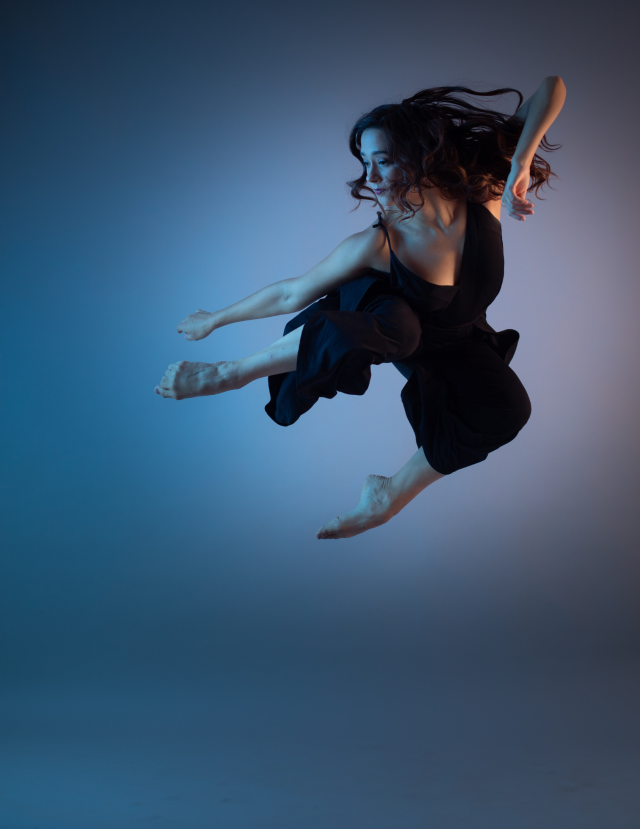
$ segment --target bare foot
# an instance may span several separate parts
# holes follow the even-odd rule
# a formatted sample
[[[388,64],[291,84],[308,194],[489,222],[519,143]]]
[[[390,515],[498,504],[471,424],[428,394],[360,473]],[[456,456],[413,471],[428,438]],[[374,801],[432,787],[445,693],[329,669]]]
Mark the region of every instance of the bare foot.
[[[316,534],[317,539],[331,539],[348,538],[364,532],[387,522],[396,512],[392,509],[391,486],[391,478],[375,475],[368,475],[364,482],[360,501],[357,507],[349,513],[337,517],[323,526]]]
[[[181,361],[169,366],[159,385],[155,387],[154,391],[161,396],[178,400],[187,398],[217,394],[239,387],[237,374],[232,363],[223,361],[213,364],[198,362]]]

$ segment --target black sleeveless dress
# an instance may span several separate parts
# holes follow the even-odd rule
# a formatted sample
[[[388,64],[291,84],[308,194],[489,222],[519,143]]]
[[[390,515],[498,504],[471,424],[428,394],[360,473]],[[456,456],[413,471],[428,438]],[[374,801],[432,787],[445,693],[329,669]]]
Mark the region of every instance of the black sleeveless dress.
[[[486,459],[488,454],[513,439],[530,417],[530,402],[524,387],[509,365],[520,335],[511,329],[497,332],[486,322],[486,309],[499,293],[503,281],[504,265],[501,223],[482,205],[467,201],[467,220],[459,280],[456,286],[439,286],[417,277],[396,258],[380,214],[377,225],[384,231],[390,248],[390,273],[374,270],[346,284],[301,312],[285,326],[285,335],[303,325],[296,371],[268,377],[271,399],[265,408],[268,415],[279,425],[291,425],[321,397],[333,398],[337,392],[363,395],[370,382],[372,364],[392,362],[408,381],[400,393],[406,415],[430,465],[444,475]]]

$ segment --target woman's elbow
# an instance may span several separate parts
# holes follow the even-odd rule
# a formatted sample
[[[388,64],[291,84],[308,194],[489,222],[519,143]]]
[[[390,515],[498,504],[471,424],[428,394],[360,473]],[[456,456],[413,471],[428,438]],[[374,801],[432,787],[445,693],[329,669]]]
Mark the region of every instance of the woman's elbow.
[[[554,76],[547,76],[544,80],[544,82],[552,86],[557,88],[566,89],[566,87],[562,79],[559,75]]]
[[[295,279],[285,280],[281,283],[281,303],[284,310],[283,313],[296,313],[301,310],[306,306],[301,290]]]

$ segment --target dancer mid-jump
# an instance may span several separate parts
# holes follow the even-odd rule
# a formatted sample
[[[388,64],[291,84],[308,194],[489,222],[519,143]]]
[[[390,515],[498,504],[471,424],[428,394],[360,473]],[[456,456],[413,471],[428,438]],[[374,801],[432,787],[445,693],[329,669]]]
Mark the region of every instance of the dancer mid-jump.
[[[539,146],[552,150],[544,135],[564,105],[565,87],[560,77],[552,76],[524,103],[518,90],[506,89],[478,92],[460,86],[426,89],[398,104],[380,106],[360,118],[350,134],[350,151],[362,164],[361,177],[349,183],[355,199],[373,201],[380,209],[376,223],[344,240],[328,257],[302,276],[277,282],[223,310],[210,313],[200,309],[177,325],[187,340],[198,340],[229,323],[303,311],[286,324],[283,338],[251,357],[213,364],[183,361],[170,365],[155,391],[163,397],[178,399],[216,394],[241,387],[268,375],[271,398],[265,410],[276,423],[290,426],[321,397],[333,398],[337,393],[365,394],[373,365],[392,361],[407,380],[401,397],[419,449],[393,477],[367,476],[357,508],[326,523],[317,533],[318,538],[348,538],[385,523],[427,486],[443,476],[485,459],[489,453],[513,439],[530,417],[530,402],[523,385],[508,365],[519,339],[515,330],[493,331],[484,314],[499,292],[503,278],[503,254],[500,217],[501,203],[511,217],[521,222],[534,213],[526,192],[542,187],[553,175],[547,162],[536,154]],[[511,118],[458,96],[494,96],[516,91],[521,105]]]

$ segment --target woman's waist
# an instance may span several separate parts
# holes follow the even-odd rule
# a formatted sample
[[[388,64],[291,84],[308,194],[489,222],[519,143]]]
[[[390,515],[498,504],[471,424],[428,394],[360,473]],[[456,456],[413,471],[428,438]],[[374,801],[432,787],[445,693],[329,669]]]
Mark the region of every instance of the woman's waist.
[[[409,295],[390,283],[387,274],[372,271],[366,275],[346,283],[326,299],[330,301],[334,298],[338,301],[340,310],[353,311],[367,311],[374,304],[384,298],[395,298],[406,302],[419,320],[424,340],[439,344],[470,337],[476,324],[485,320],[485,311],[470,319],[462,320],[452,313],[451,302],[441,297],[417,297]]]
[[[505,362],[509,363],[516,349],[519,338],[518,332],[512,329],[496,331],[487,323],[485,312],[470,322],[464,324],[445,326],[438,326],[430,324],[423,324],[420,343],[415,353],[410,356],[408,364],[415,360],[428,359],[430,354],[434,355],[442,350],[472,341],[484,344],[497,353]]]
[[[444,320],[435,321],[428,318],[420,317],[420,322],[423,342],[438,345],[467,339],[473,335],[474,328],[477,322],[485,317],[483,313],[477,317],[466,322],[460,323],[451,323],[447,324]]]

